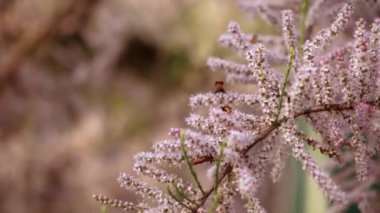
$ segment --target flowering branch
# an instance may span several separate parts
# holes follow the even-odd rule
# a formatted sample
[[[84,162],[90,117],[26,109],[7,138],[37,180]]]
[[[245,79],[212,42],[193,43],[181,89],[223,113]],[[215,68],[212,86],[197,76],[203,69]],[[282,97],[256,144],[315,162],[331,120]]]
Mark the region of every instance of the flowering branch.
[[[341,104],[331,104],[311,107],[311,108],[298,112],[295,113],[295,118],[316,113],[324,112],[337,111],[337,112],[354,110],[354,105],[352,104],[347,103],[343,103]],[[249,150],[262,141],[273,131],[281,126],[281,124],[287,121],[287,117],[273,123],[268,127],[264,129],[261,133],[246,149],[241,152],[242,155],[245,155]],[[193,161],[193,165],[196,165],[201,164],[207,162],[213,162],[214,160],[212,157],[208,156],[200,158],[199,158]],[[380,102],[375,100],[376,101],[372,101],[366,103],[372,106],[379,107],[380,107]]]
[[[306,115],[328,111],[347,111],[354,110],[354,106],[351,104],[346,104],[332,104],[313,107],[300,112],[295,113],[295,117],[305,116]],[[281,126],[281,124],[287,121],[287,118],[283,118],[281,121],[275,122],[264,130],[261,135],[256,138],[257,139],[252,142],[253,143],[240,153],[243,157],[255,146],[261,142],[272,132]],[[200,200],[202,201],[199,206],[202,206],[211,194],[213,191],[217,190],[217,185],[224,180],[227,175],[232,172],[232,168],[229,164],[225,170],[221,178],[217,179],[217,183],[212,188],[208,190]],[[380,108],[380,101],[370,101],[367,104]],[[215,160],[208,158],[203,161],[199,161],[195,164],[200,164],[206,162],[211,162]],[[380,100],[380,98],[376,99]]]
[[[340,48],[327,52],[326,47],[332,44],[334,38],[345,29],[354,11],[352,1],[344,3],[331,25],[316,32],[316,37],[302,42],[310,36],[305,35],[317,18],[315,11],[323,6],[323,0],[312,4],[308,12],[308,0],[302,0],[302,8],[299,16],[301,31],[299,41],[295,32],[294,15],[290,10],[282,10],[282,38],[276,40],[244,34],[237,23],[231,22],[228,27],[228,32],[221,37],[222,44],[234,50],[246,59],[246,64],[232,62],[214,57],[207,62],[213,71],[224,70],[227,80],[233,83],[255,84],[257,91],[249,93],[228,92],[223,87],[224,81],[215,82],[215,91],[190,97],[190,106],[194,108],[203,106],[209,108],[207,116],[192,113],[185,121],[191,128],[184,130],[173,128],[170,132],[171,139],[155,143],[152,151],[139,153],[135,157],[134,170],[138,173],[150,177],[167,186],[167,194],[124,173],[120,174],[119,181],[123,187],[132,188],[145,199],[153,200],[139,205],[128,203],[120,205],[129,209],[143,208],[156,212],[206,212],[208,206],[210,212],[229,212],[233,207],[233,195],[238,192],[247,202],[245,206],[248,212],[265,212],[258,199],[258,188],[269,172],[274,182],[278,180],[287,158],[291,155],[300,162],[332,204],[345,206],[355,198],[351,189],[342,189],[314,159],[304,146],[308,144],[330,158],[343,162],[352,160],[346,158],[346,152],[352,152],[358,181],[363,181],[375,176],[370,170],[371,157],[379,150],[380,127],[376,119],[380,118],[380,91],[379,50],[380,18],[374,21],[369,32],[366,28],[366,23],[360,19],[356,24],[353,41],[349,41]],[[247,0],[238,0],[245,9],[259,13],[278,26],[280,18],[274,8],[262,1],[245,2]],[[210,163],[211,178],[214,184],[210,189],[204,190],[193,166],[206,162]],[[195,186],[164,170],[159,165],[178,167],[186,163],[195,182]],[[321,141],[317,141],[298,131],[296,120],[303,115],[321,136]],[[289,58],[284,75],[278,73],[271,67],[268,62],[283,65],[286,51]],[[104,197],[94,196],[102,204],[114,204],[113,200]],[[244,105],[254,110],[241,111],[239,105]],[[213,201],[207,206],[207,200],[214,193]],[[353,137],[347,137],[347,133],[352,133]],[[361,190],[365,195],[369,191]],[[350,150],[346,151],[345,143]]]

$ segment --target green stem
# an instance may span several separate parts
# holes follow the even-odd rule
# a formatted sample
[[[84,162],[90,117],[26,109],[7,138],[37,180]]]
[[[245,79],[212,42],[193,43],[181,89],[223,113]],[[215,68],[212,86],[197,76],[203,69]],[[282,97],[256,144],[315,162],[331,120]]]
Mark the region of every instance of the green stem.
[[[295,51],[294,46],[290,46],[289,49],[289,59],[286,70],[285,74],[285,78],[280,91],[279,104],[277,109],[276,122],[280,119],[279,118],[281,111],[283,101],[283,97],[285,93],[286,88],[288,81],[289,76],[292,66],[293,61],[295,57]]]
[[[299,39],[299,53],[301,57],[302,55],[302,46],[305,40],[307,28],[306,25],[306,19],[308,11],[309,4],[309,0],[303,0],[301,4],[301,14],[300,27],[301,33]]]
[[[186,208],[190,210],[194,210],[193,209],[185,204],[175,196],[173,192],[171,191],[170,186],[171,185],[167,185],[166,189],[168,194],[181,205]]]
[[[176,183],[173,183],[172,185],[175,190],[175,191],[181,198],[186,200],[196,206],[199,204],[189,198],[181,189],[177,187]]]
[[[102,206],[101,211],[101,213],[107,213],[107,207],[106,206]]]
[[[197,173],[196,173],[190,160],[188,157],[185,145],[185,131],[183,131],[180,138],[181,148],[181,150],[183,157],[185,160],[194,179],[198,187],[204,196],[205,192],[197,176]]]
[[[283,95],[284,97],[286,87],[288,82],[288,78],[291,70],[293,61],[295,58],[295,47],[291,45],[289,48],[289,60],[287,66],[287,68],[285,74],[285,78],[280,91],[280,95],[278,108],[276,118],[276,122],[278,121],[281,111],[283,100]],[[301,27],[301,33],[298,44],[300,58],[302,58],[302,54],[303,54],[302,50],[302,46],[304,42],[306,35],[306,20],[309,4],[309,0],[302,0],[301,9],[301,19],[300,23]]]
[[[219,174],[220,166],[223,156],[224,149],[227,143],[225,141],[221,143],[220,148],[220,153],[217,159],[216,163],[215,180],[214,187],[213,187],[215,191],[213,202],[211,207],[209,211],[211,213],[216,212],[216,207],[217,209],[218,204],[220,201],[220,191],[218,186],[220,182],[219,181]]]

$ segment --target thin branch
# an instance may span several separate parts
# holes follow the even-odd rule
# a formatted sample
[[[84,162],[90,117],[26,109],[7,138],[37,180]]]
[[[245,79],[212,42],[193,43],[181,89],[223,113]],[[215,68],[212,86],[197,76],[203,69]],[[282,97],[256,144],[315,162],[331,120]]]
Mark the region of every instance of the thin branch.
[[[207,162],[211,162],[213,161],[213,157],[211,156],[202,156],[204,157],[200,157],[192,160],[192,165],[203,164],[201,163]]]
[[[205,191],[205,195],[200,199],[201,201],[199,205],[196,207],[198,208],[204,205],[204,204],[207,200],[210,195],[211,195],[215,188],[214,186],[206,192]],[[218,184],[216,185],[219,185],[226,176],[232,171],[232,168],[229,164],[226,169],[223,173],[222,177],[218,180]]]
[[[295,57],[295,50],[293,45],[290,45],[289,50],[289,60],[287,66],[287,68],[285,74],[284,81],[282,85],[281,92],[280,90],[279,104],[277,110],[276,121],[278,121],[281,111],[283,99],[288,81],[288,79],[292,66],[293,61]]]
[[[342,161],[340,154],[333,148],[322,144],[316,140],[302,133],[297,131],[297,133],[296,134],[306,142],[315,150],[319,150],[321,154],[325,155],[339,162],[343,162]]]
[[[294,117],[296,118],[301,116],[327,111],[347,111],[355,109],[353,104],[348,104],[344,103],[342,104],[332,104],[312,107],[308,109],[295,113]],[[258,138],[256,138],[254,142],[249,146],[246,149],[242,150],[241,155],[244,156],[249,152],[249,150],[262,141],[273,131],[279,127],[281,126],[281,124],[287,121],[287,118],[283,118],[277,122],[272,123],[272,125],[265,129]],[[198,208],[204,205],[204,204],[208,198],[216,188],[214,186],[206,192],[202,198],[200,204],[196,207]],[[232,166],[228,165],[222,176],[218,181],[218,185],[222,182],[225,177],[232,171]],[[378,98],[374,101],[367,102],[367,104],[374,106],[380,107],[380,98]],[[208,161],[203,161],[205,162],[209,161],[208,160],[208,158],[205,158]],[[202,162],[196,162],[199,164]]]
[[[306,21],[309,5],[309,0],[302,0],[301,7],[301,12],[300,29],[301,33],[300,35],[298,45],[299,43],[299,53],[301,57],[303,53],[302,54],[303,49],[302,46],[305,40],[307,27],[306,26]]]
[[[220,203],[220,198],[219,183],[219,175],[220,165],[223,158],[223,155],[224,149],[227,143],[224,140],[220,146],[220,154],[218,158],[216,163],[215,180],[214,187],[213,187],[215,192],[214,195],[214,200],[209,212],[214,213],[212,212],[216,212],[216,208],[217,208],[219,201]]]
[[[171,191],[170,186],[171,185],[167,185],[167,193],[175,200],[181,205],[185,208],[190,210],[193,211],[193,209],[185,204],[175,196],[173,192]]]
[[[197,176],[197,173],[196,173],[190,160],[188,157],[185,145],[185,131],[183,131],[180,138],[181,146],[181,150],[183,157],[185,160],[194,179],[198,187],[204,196],[205,192]]]
[[[172,185],[178,195],[182,198],[186,200],[196,206],[199,204],[189,198],[181,189],[177,187],[177,185],[175,183],[173,184]]]

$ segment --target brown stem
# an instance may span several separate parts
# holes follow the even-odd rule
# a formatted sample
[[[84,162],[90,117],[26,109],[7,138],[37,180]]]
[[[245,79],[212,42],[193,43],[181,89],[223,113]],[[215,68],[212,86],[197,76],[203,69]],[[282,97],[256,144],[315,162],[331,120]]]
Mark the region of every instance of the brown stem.
[[[326,111],[346,111],[355,109],[353,104],[342,103],[344,104],[332,104],[312,107],[308,109],[295,113],[295,118],[305,115]],[[263,130],[259,137],[255,139],[253,143],[245,149],[241,151],[241,155],[244,156],[249,152],[249,150],[262,141],[272,132],[276,129],[281,126],[281,124],[287,120],[287,118],[284,118],[276,122],[272,123],[272,125],[267,128]],[[196,209],[204,205],[204,204],[215,188],[216,187],[212,187],[212,188],[205,192],[203,197],[200,199],[200,203]],[[232,171],[232,167],[229,165],[226,169],[221,177],[217,183],[221,183],[226,176]],[[209,157],[204,157],[204,158],[197,160],[195,164],[200,164],[206,162],[212,162],[215,160]],[[368,104],[380,107],[379,104],[375,101],[371,101],[366,103]]]
[[[342,159],[339,152],[334,149],[334,148],[327,145],[327,146],[322,144],[316,140],[300,132],[297,132],[297,136],[298,136],[304,140],[306,142],[315,150],[319,150],[320,153],[329,157],[341,163],[342,161]]]
[[[303,111],[301,111],[294,114],[296,118],[301,116],[320,112],[327,111],[342,111],[353,110],[355,105],[351,104],[328,104],[330,105],[325,105],[312,107]],[[268,127],[261,132],[260,136],[256,138],[254,142],[244,150],[242,150],[241,154],[244,155],[254,146],[258,143],[262,141],[264,139],[273,131],[277,128],[284,122],[288,119],[284,118],[276,122],[272,123],[272,125]],[[215,160],[210,156],[205,156],[192,160],[193,164],[196,165],[201,164],[207,162],[212,162]],[[374,101],[370,102],[367,103],[371,105],[375,105]]]
[[[205,162],[211,162],[213,161],[213,157],[211,156],[202,156],[204,157],[200,157],[192,160],[192,164],[195,165],[201,164]]]

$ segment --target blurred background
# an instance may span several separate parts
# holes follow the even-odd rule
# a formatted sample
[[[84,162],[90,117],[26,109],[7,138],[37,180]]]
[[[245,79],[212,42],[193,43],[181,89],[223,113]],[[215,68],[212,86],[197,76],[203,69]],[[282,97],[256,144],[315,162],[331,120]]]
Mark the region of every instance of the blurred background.
[[[209,56],[229,57],[232,53],[221,48],[217,41],[218,35],[225,31],[229,21],[234,20],[240,23],[245,31],[268,34],[279,33],[279,29],[273,29],[260,20],[250,20],[235,4],[233,0],[79,0],[0,0],[0,213],[100,212],[101,208],[92,198],[92,194],[101,193],[115,198],[136,201],[135,195],[119,187],[116,179],[120,171],[132,171],[133,154],[148,149],[156,139],[166,139],[169,127],[185,127],[184,118],[189,113],[188,98],[190,94],[212,90],[214,81],[223,79],[220,74],[210,72],[205,63]],[[301,172],[298,164],[293,161],[279,184],[264,184],[260,193],[264,205],[269,212],[323,212],[326,205],[325,200],[315,185]],[[110,208],[107,212],[122,212]]]

